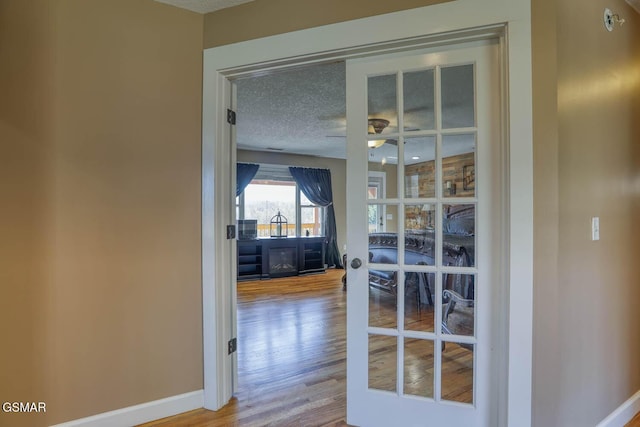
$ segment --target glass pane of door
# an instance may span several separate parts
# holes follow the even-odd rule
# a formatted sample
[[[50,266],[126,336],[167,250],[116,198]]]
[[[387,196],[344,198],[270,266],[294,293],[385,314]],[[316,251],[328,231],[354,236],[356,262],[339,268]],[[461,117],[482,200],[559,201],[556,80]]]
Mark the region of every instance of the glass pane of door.
[[[368,384],[371,389],[390,391],[396,391],[397,377],[397,337],[391,336],[369,334],[369,367]]]
[[[442,400],[473,404],[474,400],[474,345],[470,344],[466,345],[449,342],[444,342],[442,348],[442,381],[441,392]]]
[[[435,358],[434,341],[421,339],[414,339],[410,338],[404,340],[404,394],[430,398],[434,398],[434,362]]]
[[[419,137],[404,138],[405,192],[405,197],[410,198],[430,198],[435,197],[436,157],[436,136],[425,136]]]
[[[403,75],[403,106],[404,130],[408,131],[431,130],[435,128],[435,100],[434,83],[435,73],[433,69],[429,69],[412,72],[405,72]]]
[[[418,271],[409,271],[405,273],[404,312],[404,329],[408,331],[435,332],[435,312],[434,301],[438,301],[435,297],[435,274]]]
[[[443,204],[442,213],[442,233],[443,239],[442,254],[443,266],[470,267],[474,267],[476,258],[475,243],[475,229],[476,225],[475,216],[476,204]]]
[[[475,101],[474,64],[446,67],[441,68],[442,126],[443,129],[471,127],[475,126]]]
[[[368,94],[368,123],[367,127],[369,135],[394,133],[398,131],[398,122],[397,118],[398,114],[397,99],[397,74],[386,75],[374,76],[368,78],[367,92]]]
[[[442,190],[445,197],[475,197],[475,159],[476,145],[475,141],[476,137],[474,133],[465,134],[443,135],[442,140],[442,150],[443,154],[442,163],[442,179],[443,185]]]

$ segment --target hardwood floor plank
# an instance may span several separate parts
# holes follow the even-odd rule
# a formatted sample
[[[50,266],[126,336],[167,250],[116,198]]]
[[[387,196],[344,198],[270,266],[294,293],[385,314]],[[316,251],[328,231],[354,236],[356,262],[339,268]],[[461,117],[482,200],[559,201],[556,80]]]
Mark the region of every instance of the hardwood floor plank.
[[[640,427],[640,412],[638,412],[630,422],[625,425],[625,427]]]

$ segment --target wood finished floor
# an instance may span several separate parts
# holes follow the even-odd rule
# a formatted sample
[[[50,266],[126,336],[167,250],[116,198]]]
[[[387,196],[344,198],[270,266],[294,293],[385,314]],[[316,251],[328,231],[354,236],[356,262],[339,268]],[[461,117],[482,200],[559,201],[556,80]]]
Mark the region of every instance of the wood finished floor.
[[[145,427],[170,426],[213,427],[314,426],[346,426],[346,293],[342,289],[341,278],[345,270],[327,270],[326,274],[238,283],[238,391],[230,403],[218,411],[197,410],[145,424]],[[466,402],[471,400],[473,358],[469,351],[450,343],[443,355],[443,373],[442,394],[449,400]],[[405,393],[433,397],[433,343],[422,340],[407,340],[405,346]],[[379,389],[395,390],[395,359],[397,350],[394,339],[389,343],[387,337],[370,340],[370,386]],[[392,326],[395,318],[395,297],[373,290],[370,295],[370,312],[376,311],[376,319],[370,318],[370,325],[380,321],[380,326]],[[433,331],[433,309],[424,307],[418,312],[414,293],[405,299],[406,315],[405,325],[423,331]]]
[[[346,426],[346,293],[342,289],[341,277],[345,270],[327,270],[326,274],[238,283],[238,392],[228,405],[215,412],[201,409],[145,424],[144,427],[159,426],[221,427],[240,426],[245,427],[274,426]]]
[[[625,427],[640,427],[640,412],[635,415],[635,416],[630,422],[625,425]]]

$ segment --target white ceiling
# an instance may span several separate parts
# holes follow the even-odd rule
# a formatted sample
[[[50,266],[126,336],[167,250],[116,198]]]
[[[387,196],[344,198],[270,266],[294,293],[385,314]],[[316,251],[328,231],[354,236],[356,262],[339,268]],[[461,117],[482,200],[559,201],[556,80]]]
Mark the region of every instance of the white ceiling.
[[[254,0],[154,0],[158,2],[168,4],[195,12],[204,14],[231,7],[241,4],[249,2]]]

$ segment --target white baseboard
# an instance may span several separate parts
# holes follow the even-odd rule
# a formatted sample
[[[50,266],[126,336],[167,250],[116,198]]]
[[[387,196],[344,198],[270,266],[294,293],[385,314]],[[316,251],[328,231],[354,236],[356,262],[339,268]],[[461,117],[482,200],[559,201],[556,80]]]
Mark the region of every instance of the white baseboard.
[[[632,396],[597,425],[596,427],[622,427],[632,419],[640,410],[640,390]]]
[[[199,390],[133,406],[111,411],[80,419],[58,424],[51,427],[130,427],[139,424],[163,418],[196,409],[204,407],[204,390]]]

